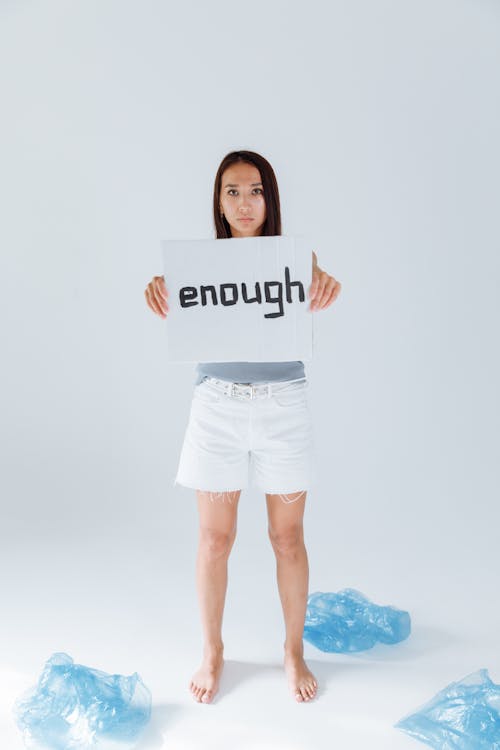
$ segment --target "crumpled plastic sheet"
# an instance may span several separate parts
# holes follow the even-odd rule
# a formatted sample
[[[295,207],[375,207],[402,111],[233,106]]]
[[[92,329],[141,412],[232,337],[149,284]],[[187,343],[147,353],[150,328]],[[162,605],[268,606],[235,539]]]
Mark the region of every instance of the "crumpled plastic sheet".
[[[373,647],[376,643],[393,644],[400,642],[409,636],[411,628],[410,616],[408,612],[389,606],[380,606],[373,603],[357,590],[348,588],[335,593],[317,592],[309,595],[306,614],[303,638],[321,650],[327,652],[345,653],[361,651]]]
[[[489,677],[487,669],[481,669],[456,682],[452,682],[416,711],[400,720],[394,726],[423,742],[438,750],[500,750],[500,685],[494,683]]]
[[[15,701],[13,711],[17,725],[22,732],[25,746],[29,748],[48,750],[106,750],[110,748],[130,748],[150,718],[151,708],[151,694],[136,671],[132,676],[112,675],[74,662],[70,656],[64,653],[55,653],[47,661],[37,685],[27,691]]]

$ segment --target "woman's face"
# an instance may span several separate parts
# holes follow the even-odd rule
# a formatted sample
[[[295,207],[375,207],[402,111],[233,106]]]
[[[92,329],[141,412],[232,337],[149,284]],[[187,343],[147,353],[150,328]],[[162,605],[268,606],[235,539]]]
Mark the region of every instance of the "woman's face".
[[[238,237],[259,236],[266,219],[266,207],[260,173],[254,165],[240,162],[227,167],[222,176],[219,204],[219,211],[223,213],[230,226],[232,237]]]

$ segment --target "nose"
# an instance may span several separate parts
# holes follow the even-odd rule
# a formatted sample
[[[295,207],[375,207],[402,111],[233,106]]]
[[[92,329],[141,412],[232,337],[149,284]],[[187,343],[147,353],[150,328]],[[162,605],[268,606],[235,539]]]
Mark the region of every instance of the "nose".
[[[250,208],[248,200],[245,196],[241,196],[238,208],[239,212],[240,213],[244,215],[248,214],[250,210]]]

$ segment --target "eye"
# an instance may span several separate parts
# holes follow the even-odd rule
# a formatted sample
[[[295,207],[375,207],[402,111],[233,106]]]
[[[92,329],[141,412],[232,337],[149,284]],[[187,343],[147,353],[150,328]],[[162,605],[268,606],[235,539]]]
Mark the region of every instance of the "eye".
[[[228,190],[227,193],[229,195],[233,193],[237,193],[238,192],[237,190],[233,188]],[[261,188],[254,188],[253,192],[257,191],[261,194],[263,194],[263,189]]]

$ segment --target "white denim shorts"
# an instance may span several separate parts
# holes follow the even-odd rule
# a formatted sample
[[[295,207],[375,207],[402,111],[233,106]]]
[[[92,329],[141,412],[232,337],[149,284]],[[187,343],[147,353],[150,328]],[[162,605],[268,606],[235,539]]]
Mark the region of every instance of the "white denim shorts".
[[[180,455],[177,473],[174,484],[210,492],[228,492],[246,488],[249,484],[269,494],[293,493],[310,489],[313,482],[313,434],[310,411],[306,393],[308,384],[306,380],[277,382],[253,386],[252,397],[248,397],[249,389],[246,385],[246,395],[241,394],[242,388],[235,384],[210,378],[195,386],[188,423]]]

